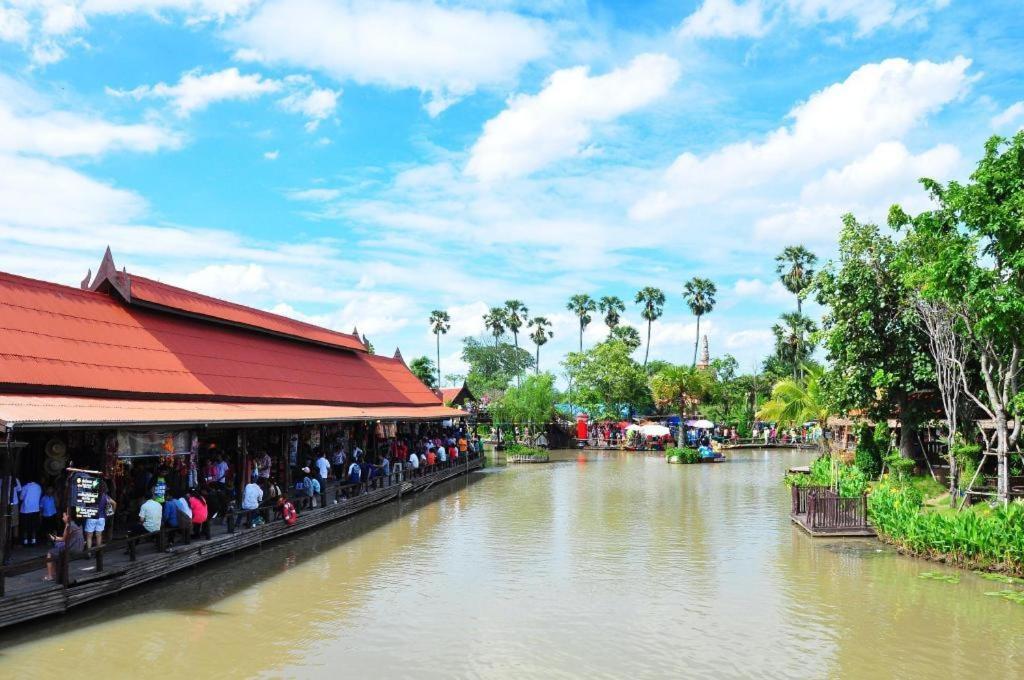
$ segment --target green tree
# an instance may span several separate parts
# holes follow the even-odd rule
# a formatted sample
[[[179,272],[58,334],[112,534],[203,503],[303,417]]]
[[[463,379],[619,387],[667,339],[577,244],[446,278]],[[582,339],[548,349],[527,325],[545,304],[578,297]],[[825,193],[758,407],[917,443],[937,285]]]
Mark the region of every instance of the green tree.
[[[967,183],[951,182],[945,186],[931,179],[921,180],[937,208],[912,218],[895,206],[890,213],[890,225],[908,229],[907,250],[913,250],[906,278],[923,297],[942,301],[954,314],[971,363],[961,368],[965,394],[994,424],[994,439],[987,444],[995,447],[998,465],[997,495],[1005,502],[1009,492],[1008,452],[1018,444],[1024,412],[1019,380],[1024,322],[1024,130],[1009,139],[994,136],[985,144],[985,152]]]
[[[570,311],[578,318],[579,324],[579,351],[583,352],[583,334],[585,329],[592,321],[590,314],[596,310],[596,305],[593,299],[587,294],[576,294],[571,297],[566,307]]]
[[[545,316],[537,316],[530,320],[528,325],[532,330],[530,337],[536,347],[535,372],[539,374],[539,356],[540,348],[550,340],[553,336],[553,332],[551,329],[551,323]]]
[[[844,216],[840,235],[838,261],[829,263],[816,278],[818,301],[827,308],[823,321],[823,345],[832,369],[822,380],[831,403],[842,412],[863,408],[874,420],[883,420],[898,412],[901,425],[900,452],[908,458],[913,451],[915,427],[920,416],[909,397],[912,392],[932,385],[926,340],[917,322],[912,290],[906,285],[898,244],[875,225],[860,223],[850,214]]]
[[[629,348],[621,341],[610,339],[599,343],[585,352],[571,352],[563,363],[570,380],[575,386],[577,403],[593,413],[604,416],[618,418],[625,412],[644,402],[648,397],[647,381],[642,367],[631,357]]]
[[[426,386],[432,389],[436,389],[440,386],[435,380],[436,373],[434,364],[430,358],[425,356],[421,356],[412,360],[409,367],[412,373],[418,377]]]
[[[782,283],[786,289],[797,297],[797,313],[802,315],[802,300],[810,289],[813,283],[814,275],[813,267],[817,261],[817,256],[808,250],[802,245],[788,246],[775,259],[777,264],[776,271]]]
[[[621,320],[621,315],[625,310],[625,306],[622,300],[616,296],[602,296],[597,304],[598,308],[604,315],[604,321],[609,330],[609,337],[619,325]]]
[[[505,324],[509,330],[513,335],[514,346],[518,349],[518,332],[527,322],[529,310],[520,300],[511,299],[506,301],[504,306]],[[520,376],[516,375],[517,385],[521,384],[520,380]]]
[[[651,336],[651,330],[653,322],[662,316],[666,299],[663,290],[653,287],[645,287],[637,292],[634,300],[636,304],[642,305],[641,312],[641,317],[648,322],[647,333],[647,340],[643,365],[646,368],[648,362]]]
[[[508,342],[497,342],[493,345],[482,339],[468,337],[463,340],[462,360],[470,367],[465,379],[471,391],[478,395],[503,393],[515,377],[533,365],[533,359],[530,352],[521,348],[516,348]]]
[[[820,366],[809,364],[805,366],[803,378],[787,378],[776,383],[773,387],[770,400],[763,405],[756,415],[759,420],[794,426],[810,421],[816,421],[824,425],[829,413],[822,385],[824,371]]]
[[[775,337],[775,355],[780,366],[785,368],[787,373],[798,379],[801,373],[804,360],[812,354],[814,349],[813,335],[817,330],[816,324],[806,316],[798,312],[787,312],[780,316],[781,323],[774,324],[771,331]]]
[[[450,316],[446,311],[440,310],[435,310],[431,312],[429,320],[432,332],[435,336],[436,340],[436,351],[437,361],[436,365],[437,373],[437,388],[441,385],[440,342],[440,336],[446,334],[450,329]]]
[[[680,417],[681,421],[685,421],[688,410],[692,410],[706,398],[712,389],[712,377],[705,371],[694,367],[668,366],[657,373],[650,379],[650,386],[656,404],[675,407]],[[680,427],[678,437],[678,444],[681,448],[684,444],[684,428]]]
[[[640,335],[636,328],[629,326],[617,325],[610,331],[609,338],[621,341],[628,347],[631,353],[637,350],[642,345]]]
[[[551,422],[555,417],[555,409],[560,397],[558,390],[554,387],[554,376],[547,373],[527,377],[519,387],[511,388],[497,401],[492,403],[489,410],[493,418],[503,423],[524,425],[529,424],[542,425]]]
[[[698,349],[700,337],[700,321],[702,316],[711,312],[715,304],[716,286],[711,280],[700,277],[695,277],[685,284],[683,295],[686,302],[692,313],[697,317],[695,346],[692,365],[696,367]]]
[[[484,325],[491,333],[494,339],[495,348],[498,346],[499,338],[505,333],[507,325],[506,316],[504,308],[498,307],[491,307],[487,314],[483,316]]]

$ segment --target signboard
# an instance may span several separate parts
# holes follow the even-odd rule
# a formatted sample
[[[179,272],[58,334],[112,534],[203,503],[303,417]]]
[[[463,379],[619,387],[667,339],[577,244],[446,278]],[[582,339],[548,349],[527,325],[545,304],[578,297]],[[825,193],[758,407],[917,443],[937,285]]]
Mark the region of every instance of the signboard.
[[[99,514],[99,494],[100,479],[83,472],[76,472],[73,476],[71,482],[71,504],[74,509],[76,517],[80,519],[88,519],[97,518]]]

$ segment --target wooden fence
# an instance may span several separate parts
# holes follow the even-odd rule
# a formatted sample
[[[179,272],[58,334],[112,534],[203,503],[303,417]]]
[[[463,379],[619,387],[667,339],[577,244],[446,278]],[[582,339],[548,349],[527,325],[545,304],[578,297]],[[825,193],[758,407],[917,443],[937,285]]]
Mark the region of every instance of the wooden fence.
[[[840,497],[832,489],[825,487],[803,487],[793,486],[791,490],[792,515],[801,519],[807,528],[812,531],[825,530],[860,530],[869,528],[867,509],[867,494],[855,497]]]

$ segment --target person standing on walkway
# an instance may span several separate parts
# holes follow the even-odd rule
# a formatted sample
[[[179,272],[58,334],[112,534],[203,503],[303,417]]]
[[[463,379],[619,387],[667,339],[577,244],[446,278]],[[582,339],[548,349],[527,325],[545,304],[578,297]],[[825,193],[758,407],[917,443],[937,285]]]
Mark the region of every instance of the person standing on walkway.
[[[19,509],[21,517],[20,519],[21,533],[23,545],[36,545],[40,522],[40,502],[42,495],[42,488],[35,480],[31,480],[22,486],[19,493],[20,505]]]

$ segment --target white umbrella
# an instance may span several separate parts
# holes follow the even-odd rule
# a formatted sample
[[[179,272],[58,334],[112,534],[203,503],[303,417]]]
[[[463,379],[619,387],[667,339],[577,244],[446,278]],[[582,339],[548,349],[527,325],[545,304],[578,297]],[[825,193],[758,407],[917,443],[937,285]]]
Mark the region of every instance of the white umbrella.
[[[641,426],[634,423],[628,426],[627,425],[626,431],[637,431],[642,429]]]
[[[646,436],[653,436],[658,437],[670,435],[670,431],[669,428],[661,425],[649,424],[640,427],[641,432]]]
[[[714,422],[704,419],[699,420],[695,420],[687,421],[686,425],[692,428],[701,429],[709,429],[714,427]]]

